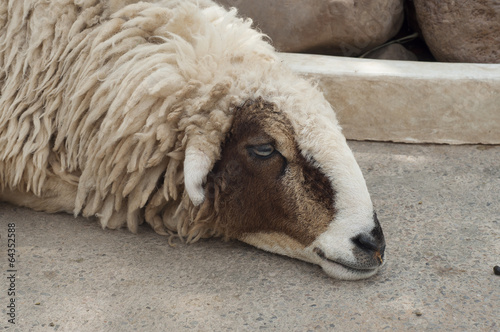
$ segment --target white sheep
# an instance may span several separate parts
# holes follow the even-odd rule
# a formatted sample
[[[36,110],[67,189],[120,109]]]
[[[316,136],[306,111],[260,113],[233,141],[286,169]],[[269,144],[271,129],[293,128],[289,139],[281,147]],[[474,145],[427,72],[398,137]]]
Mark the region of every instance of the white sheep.
[[[190,242],[212,235],[238,239],[263,249],[318,264],[332,277],[360,280],[375,274],[383,264],[385,241],[361,172],[342,134],[331,106],[312,84],[292,74],[262,35],[251,28],[251,21],[238,18],[235,10],[227,11],[208,0],[166,0],[154,2],[79,0],[2,0],[0,9],[0,200],[49,212],[65,211],[99,219],[103,227],[114,228],[126,226],[134,233],[144,220],[160,234],[176,234]]]

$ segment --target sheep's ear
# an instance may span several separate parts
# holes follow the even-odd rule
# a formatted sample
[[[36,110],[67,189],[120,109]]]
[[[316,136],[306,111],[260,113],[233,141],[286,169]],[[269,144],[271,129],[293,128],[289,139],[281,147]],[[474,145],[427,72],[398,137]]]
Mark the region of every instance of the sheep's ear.
[[[205,199],[203,184],[206,182],[206,178],[212,166],[211,159],[202,151],[196,148],[188,147],[186,150],[184,164],[184,178],[185,188],[192,203],[196,206],[200,205]]]

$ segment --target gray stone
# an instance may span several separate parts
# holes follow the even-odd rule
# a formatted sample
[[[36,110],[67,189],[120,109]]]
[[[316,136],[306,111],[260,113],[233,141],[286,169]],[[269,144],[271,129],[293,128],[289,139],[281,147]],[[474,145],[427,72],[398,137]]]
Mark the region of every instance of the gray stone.
[[[457,0],[414,0],[417,19],[425,40],[431,51],[438,61],[455,62],[500,63],[500,2],[496,0],[477,0],[473,1]]]
[[[417,61],[418,59],[416,55],[410,51],[406,49],[403,45],[395,43],[390,45],[384,46],[369,53],[365,58],[385,60],[398,60],[413,61]]]
[[[278,50],[286,52],[304,52],[309,51],[348,56],[357,56],[385,42],[394,36],[401,26],[403,18],[403,0],[339,0],[323,1],[261,0],[246,1],[240,0],[218,0],[218,2],[226,7],[237,7],[241,16],[253,18],[255,26],[269,36]]]

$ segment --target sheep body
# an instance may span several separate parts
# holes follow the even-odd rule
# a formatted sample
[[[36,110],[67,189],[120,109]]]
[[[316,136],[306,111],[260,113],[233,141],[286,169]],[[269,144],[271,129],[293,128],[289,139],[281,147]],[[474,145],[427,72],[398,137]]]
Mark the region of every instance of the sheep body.
[[[179,226],[175,220],[186,219],[179,210],[177,218],[166,218],[161,214],[173,212],[169,205],[182,206],[182,163],[186,146],[190,144],[207,153],[213,162],[218,158],[220,142],[230,126],[232,105],[240,104],[244,96],[231,86],[237,79],[238,64],[226,69],[225,62],[243,62],[258,65],[263,61],[248,61],[247,57],[262,57],[267,62],[275,61],[271,47],[266,43],[258,41],[262,36],[249,28],[251,22],[235,18],[235,11],[227,13],[207,1],[201,1],[200,7],[189,1],[165,1],[158,3],[135,3],[120,9],[120,3],[100,1],[76,1],[26,2],[10,1],[4,9],[0,41],[2,52],[1,73],[0,164],[1,188],[13,191],[31,192],[36,196],[49,197],[51,191],[65,190],[69,196],[43,209],[56,211],[61,204],[67,210],[87,216],[98,215],[103,227],[118,228],[126,224],[133,232],[144,219],[160,232],[163,221],[170,230],[178,231],[185,236],[188,228]],[[259,87],[245,85],[246,95]],[[155,187],[163,176],[160,191]],[[145,207],[144,216],[138,211]]]
[[[207,0],[164,0],[156,2],[77,0],[36,1],[3,0],[0,15],[0,199],[50,212],[64,211],[85,216],[97,216],[103,227],[114,228],[126,226],[133,232],[145,221],[161,234],[177,234],[191,242],[204,237],[224,234],[211,222],[204,218],[207,174],[221,157],[221,147],[231,127],[235,113],[248,100],[265,100],[280,109],[291,124],[297,146],[306,160],[322,170],[337,192],[342,193],[335,202],[340,225],[361,224],[367,231],[373,226],[371,201],[361,173],[346,143],[331,107],[315,87],[291,73],[262,35],[251,28],[251,21],[238,18],[235,10],[227,11]],[[299,252],[294,241],[275,249],[276,236],[248,234],[239,238],[264,249],[322,264],[326,264],[321,256],[308,247],[307,254]],[[339,248],[346,244],[343,240],[328,247]]]

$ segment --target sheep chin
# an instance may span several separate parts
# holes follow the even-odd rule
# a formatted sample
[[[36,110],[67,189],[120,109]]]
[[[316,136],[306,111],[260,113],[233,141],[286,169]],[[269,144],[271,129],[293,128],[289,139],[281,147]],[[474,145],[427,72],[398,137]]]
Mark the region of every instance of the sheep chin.
[[[274,253],[302,260],[313,263],[317,263],[319,262],[314,255],[308,255],[305,250],[305,246],[300,243],[286,234],[274,232],[260,232],[256,233],[246,233],[238,237],[239,240],[246,243],[263,250]]]
[[[368,278],[374,275],[379,271],[381,266],[368,268],[356,267],[358,262],[338,262],[318,255],[313,244],[307,247],[285,234],[276,232],[270,233],[259,232],[261,233],[248,233],[239,237],[239,240],[263,250],[297,259],[319,265],[328,276],[336,279],[345,280],[359,280]]]
[[[368,278],[374,275],[378,272],[380,268],[366,269],[360,269],[352,268],[343,264],[330,260],[321,260],[323,261],[319,264],[327,275],[334,278],[344,280],[359,280]]]

